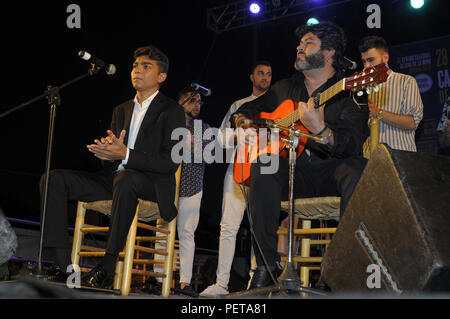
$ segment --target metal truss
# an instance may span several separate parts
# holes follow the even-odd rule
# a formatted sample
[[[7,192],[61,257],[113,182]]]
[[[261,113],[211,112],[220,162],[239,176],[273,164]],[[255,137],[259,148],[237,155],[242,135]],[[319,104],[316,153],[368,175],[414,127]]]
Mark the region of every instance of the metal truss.
[[[320,9],[345,3],[353,0],[269,0],[255,1],[260,5],[261,9],[260,14],[254,15],[249,11],[249,6],[252,1],[248,0],[243,0],[207,9],[207,27],[217,33],[219,33],[248,26],[279,19],[308,12],[311,10]]]

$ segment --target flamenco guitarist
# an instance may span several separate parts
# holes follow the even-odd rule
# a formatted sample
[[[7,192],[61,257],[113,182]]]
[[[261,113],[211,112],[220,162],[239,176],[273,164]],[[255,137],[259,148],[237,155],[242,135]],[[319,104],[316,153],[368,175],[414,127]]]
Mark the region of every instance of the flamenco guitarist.
[[[295,65],[296,73],[290,78],[279,81],[264,95],[243,105],[232,117],[233,126],[246,128],[242,121],[252,119],[255,114],[262,112],[272,112],[286,99],[297,101],[301,122],[311,133],[325,138],[327,144],[320,144],[308,139],[305,149],[296,161],[294,192],[295,197],[342,196],[340,210],[342,215],[366,164],[366,160],[362,155],[362,146],[369,133],[367,124],[369,112],[367,107],[359,107],[348,93],[342,92],[326,103],[325,107],[315,108],[312,97],[330,87],[343,77],[343,55],[346,44],[346,36],[340,27],[332,23],[325,23],[300,27],[295,30],[299,40]],[[272,159],[279,161],[279,170],[273,174],[261,174],[261,167],[270,164],[255,163],[251,168],[250,212],[253,219],[253,228],[267,263],[266,265],[257,246],[253,247],[258,265],[248,289],[263,287],[273,284],[269,272],[276,278],[281,272],[280,259],[277,249],[277,230],[279,225],[280,201],[288,199],[288,159],[273,154]]]

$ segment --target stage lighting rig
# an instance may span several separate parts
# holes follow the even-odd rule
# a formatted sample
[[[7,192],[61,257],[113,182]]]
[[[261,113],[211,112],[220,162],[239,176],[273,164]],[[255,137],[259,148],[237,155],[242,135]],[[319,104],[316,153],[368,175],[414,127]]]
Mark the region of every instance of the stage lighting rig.
[[[258,3],[254,2],[250,4],[249,9],[251,13],[255,15],[260,13],[261,9],[260,5]]]
[[[271,0],[251,1],[246,0],[242,1],[238,1],[219,6],[213,7],[207,9],[207,27],[217,33],[219,33],[265,22],[271,21],[295,15],[308,13],[312,10],[321,9],[328,7],[347,3],[354,0],[329,0],[325,1],[311,0]]]

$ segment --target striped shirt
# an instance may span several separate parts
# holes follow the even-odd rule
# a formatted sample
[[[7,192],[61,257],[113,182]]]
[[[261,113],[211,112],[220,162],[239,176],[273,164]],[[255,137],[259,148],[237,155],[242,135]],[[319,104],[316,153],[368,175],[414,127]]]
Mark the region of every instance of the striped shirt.
[[[416,80],[412,76],[391,71],[386,82],[380,84],[378,93],[372,90],[369,97],[375,104],[381,110],[397,114],[408,115],[413,116],[416,128],[422,119],[423,115],[423,105]],[[380,143],[385,143],[394,149],[410,151],[417,151],[415,140],[415,130],[408,130],[392,126],[380,120],[379,125],[380,131],[380,135],[379,139]]]

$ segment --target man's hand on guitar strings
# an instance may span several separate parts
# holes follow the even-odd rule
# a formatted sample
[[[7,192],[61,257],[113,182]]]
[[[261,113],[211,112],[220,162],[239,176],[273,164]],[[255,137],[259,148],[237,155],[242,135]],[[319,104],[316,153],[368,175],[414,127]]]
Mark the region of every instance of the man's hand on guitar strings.
[[[315,106],[314,99],[310,98],[307,103],[302,102],[298,102],[298,107],[301,123],[313,134],[317,134],[323,130],[326,125],[324,121],[324,108],[323,106],[316,109]]]

